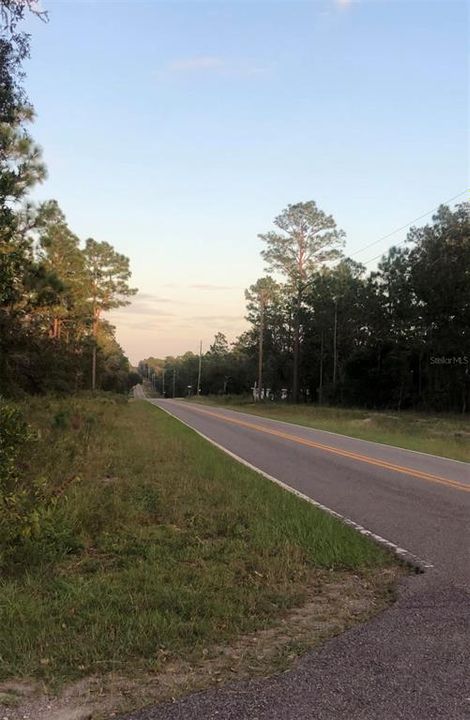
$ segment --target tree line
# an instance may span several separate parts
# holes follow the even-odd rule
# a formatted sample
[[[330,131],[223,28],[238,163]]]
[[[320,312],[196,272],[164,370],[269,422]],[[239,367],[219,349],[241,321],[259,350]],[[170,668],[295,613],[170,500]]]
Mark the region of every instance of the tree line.
[[[411,228],[403,246],[392,247],[382,258],[376,270],[368,273],[363,265],[343,255],[344,233],[337,228],[335,221],[312,201],[288,206],[274,221],[274,229],[259,236],[264,246],[262,253],[269,274],[259,279],[246,291],[248,329],[230,345],[220,331],[201,360],[201,393],[258,393],[298,401],[382,408],[469,412],[470,402],[470,203],[463,203],[453,208],[441,205],[429,224]],[[159,393],[163,392],[162,377],[167,377],[166,396],[196,394],[200,358],[190,351],[180,357],[163,359],[149,358],[138,363],[141,376],[151,379]]]
[[[40,149],[31,136],[29,127],[34,118],[34,110],[25,93],[23,63],[29,55],[30,37],[19,29],[26,12],[31,11],[46,21],[45,13],[36,10],[36,4],[27,0],[0,0],[0,360],[0,394],[12,395],[24,392],[71,392],[85,388],[124,391],[137,380],[130,372],[129,362],[115,339],[114,329],[102,316],[106,311],[128,303],[128,297],[137,292],[129,286],[130,277],[129,260],[107,243],[88,238],[83,244],[70,228],[56,200],[34,204],[31,199],[31,190],[46,178],[46,170]]]

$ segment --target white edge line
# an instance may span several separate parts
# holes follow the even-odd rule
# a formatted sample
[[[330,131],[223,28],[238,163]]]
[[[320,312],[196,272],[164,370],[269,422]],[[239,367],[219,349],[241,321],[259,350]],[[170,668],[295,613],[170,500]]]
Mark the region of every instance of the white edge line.
[[[210,407],[222,410],[228,410],[250,418],[256,417],[272,423],[281,423],[293,427],[297,427],[301,429],[312,430],[316,432],[331,435],[342,438],[349,439],[375,446],[380,446],[386,448],[425,456],[448,462],[462,464],[466,466],[470,465],[468,462],[424,452],[376,441],[369,440],[322,429],[311,426],[301,424],[277,419],[254,413],[249,413],[238,409],[216,405],[208,405],[191,400],[190,405],[196,405],[200,407]]]
[[[368,537],[376,543],[384,547],[397,556],[400,560],[413,567],[420,572],[433,568],[432,564],[418,557],[409,551],[375,533],[317,501],[262,470],[218,443],[194,427],[154,401],[144,396],[146,400],[160,409],[187,427],[214,446],[253,471],[314,506],[339,520],[344,524],[352,528],[361,534]]]

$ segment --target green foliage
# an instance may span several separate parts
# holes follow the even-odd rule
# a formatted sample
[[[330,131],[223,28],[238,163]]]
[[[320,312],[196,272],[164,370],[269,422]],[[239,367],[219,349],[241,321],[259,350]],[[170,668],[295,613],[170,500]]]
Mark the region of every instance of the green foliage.
[[[28,131],[35,114],[24,93],[22,63],[29,53],[29,36],[19,31],[19,24],[28,10],[46,20],[46,13],[39,11],[32,0],[1,0],[0,5],[0,394],[19,397],[22,393],[70,393],[91,386],[92,353],[96,348],[97,386],[125,393],[129,387],[129,365],[114,337],[114,329],[100,317],[101,312],[124,304],[135,291],[129,287],[129,261],[109,244],[88,240],[82,248],[79,238],[71,231],[57,202],[51,199],[36,206],[27,197],[35,185],[43,180],[46,172],[39,149]]]
[[[42,564],[74,551],[81,546],[79,538],[72,527],[63,507],[57,500],[63,493],[63,488],[52,482],[50,468],[37,466],[29,460],[33,451],[40,456],[41,446],[44,442],[43,432],[56,451],[62,451],[60,437],[69,429],[73,432],[80,431],[80,446],[86,447],[95,420],[93,416],[82,419],[68,408],[61,408],[51,419],[52,437],[45,428],[37,431],[25,422],[23,412],[18,408],[0,399],[0,569],[4,572],[10,572],[19,566]],[[69,442],[67,449],[73,452],[73,448]],[[66,456],[70,462],[71,456],[70,451]]]
[[[75,552],[82,547],[82,524],[77,522],[77,513],[68,503],[82,483],[82,469],[87,457],[99,448],[98,430],[103,418],[116,412],[116,408],[127,403],[127,397],[103,394],[71,400],[29,400],[18,407],[3,401],[0,406],[2,420],[0,429],[2,466],[0,529],[2,553],[0,563],[4,572],[14,573],[17,568],[33,567],[57,560]],[[91,507],[84,513],[90,515],[82,521],[90,527],[95,509],[90,498]],[[105,510],[111,514],[114,500],[109,504],[104,496],[100,513],[100,518]],[[28,426],[23,419],[26,408],[31,421]]]
[[[157,670],[162,648],[173,658],[201,659],[211,644],[219,644],[273,622],[281,610],[302,603],[313,577],[317,588],[322,574],[332,578],[331,569],[367,576],[392,564],[392,558],[359,534],[239,464],[148,403],[128,402],[105,396],[83,396],[75,399],[33,398],[28,404],[31,423],[41,433],[33,454],[24,449],[18,460],[28,464],[26,476],[46,476],[49,494],[56,499],[42,507],[40,532],[22,539],[4,570],[0,591],[0,677],[27,675],[43,679],[74,678],[110,669],[124,671],[127,666]],[[94,418],[94,433],[86,434],[87,418]]]
[[[277,230],[258,235],[266,245],[261,254],[269,270],[281,272],[296,291],[300,290],[308,276],[315,272],[320,264],[340,257],[340,249],[344,243],[344,233],[338,229],[333,217],[321,211],[313,200],[289,205],[274,221]]]
[[[42,477],[37,477],[28,486],[22,482],[21,471],[18,465],[18,458],[27,445],[28,450],[35,436],[25,421],[20,411],[0,398],[0,568],[17,542],[38,532],[40,519],[38,504],[43,497],[44,485]]]
[[[258,235],[267,247],[260,252],[268,270],[280,272],[286,280],[287,288],[292,294],[292,366],[293,370],[292,383],[292,398],[297,402],[299,395],[299,377],[302,313],[302,307],[306,280],[325,263],[333,261],[341,256],[341,248],[344,243],[344,232],[338,229],[333,217],[328,215],[318,208],[314,200],[290,205],[273,221],[277,230]]]
[[[93,317],[99,316],[101,312],[110,310],[128,304],[127,297],[134,295],[138,290],[130,288],[128,283],[130,279],[131,273],[129,266],[129,258],[119,253],[107,242],[98,242],[90,238],[86,242],[83,253],[89,287],[89,293],[93,311]]]
[[[20,449],[23,443],[30,440],[30,431],[19,410],[13,406],[8,404],[0,397],[0,479],[3,488],[7,488],[10,484],[15,482],[16,474],[16,470],[15,463]]]
[[[290,400],[295,399],[293,378],[297,345],[299,360],[299,398],[305,402],[373,408],[407,409],[470,412],[470,204],[464,203],[453,209],[441,206],[430,225],[410,230],[406,247],[391,249],[381,261],[377,270],[367,275],[363,266],[346,257],[334,265],[316,267],[311,257],[308,276],[302,281],[300,296],[291,290],[296,274],[284,284],[267,277],[261,278],[246,291],[247,317],[251,327],[229,347],[219,332],[210,350],[202,355],[202,394],[249,394],[258,376],[258,358],[261,323],[263,327],[263,384],[279,399],[284,388]],[[166,395],[172,395],[172,374],[176,371],[176,395],[188,395],[188,384],[195,390],[199,358],[191,352],[179,357],[163,359],[152,365],[152,358],[139,364],[141,376],[153,379],[158,392],[162,392],[162,370],[166,370]],[[288,221],[282,220],[284,236],[280,248],[288,249]],[[289,256],[294,263],[295,252],[293,244]]]

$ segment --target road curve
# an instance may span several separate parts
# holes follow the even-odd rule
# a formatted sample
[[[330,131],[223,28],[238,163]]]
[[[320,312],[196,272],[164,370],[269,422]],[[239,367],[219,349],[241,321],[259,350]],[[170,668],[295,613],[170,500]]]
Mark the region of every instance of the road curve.
[[[424,574],[411,577],[404,585],[395,605],[368,623],[347,632],[306,655],[293,670],[267,680],[254,680],[191,695],[175,703],[161,705],[125,716],[129,720],[309,720],[470,720],[470,464],[445,459],[229,410],[170,400],[151,401],[253,466],[412,553],[432,566]]]

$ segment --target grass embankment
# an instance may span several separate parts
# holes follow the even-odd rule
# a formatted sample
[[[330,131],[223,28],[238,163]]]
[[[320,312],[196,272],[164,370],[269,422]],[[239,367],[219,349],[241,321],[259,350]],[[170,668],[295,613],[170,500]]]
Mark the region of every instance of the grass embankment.
[[[299,404],[292,404],[268,401],[255,404],[249,396],[211,396],[197,398],[197,402],[217,406],[224,406],[239,411],[337,433],[357,438],[464,461],[470,463],[470,417],[450,414],[434,415],[409,411],[395,412],[380,412],[356,409]]]
[[[48,509],[41,510],[37,535],[24,539],[10,555],[0,583],[0,678],[17,677],[39,679],[52,684],[114,671],[128,677],[139,672],[162,673],[184,661],[186,670],[202,662],[210,663],[220,649],[256,631],[265,632],[283,617],[293,632],[265,661],[252,664],[251,671],[270,672],[319,637],[329,636],[385,605],[396,574],[394,560],[365,538],[229,458],[169,416],[144,401],[130,402],[109,398],[67,400],[35,399],[27,404],[28,421],[39,433],[39,439],[25,447],[21,463],[25,484],[40,476],[49,488],[51,500]],[[305,623],[288,623],[288,610],[308,602],[321,609],[323,624],[314,637]],[[249,672],[244,643],[216,673]],[[189,679],[184,688],[211,683],[207,673],[192,683]],[[168,684],[166,695],[177,694],[174,685]],[[312,627],[320,619],[312,609]]]

